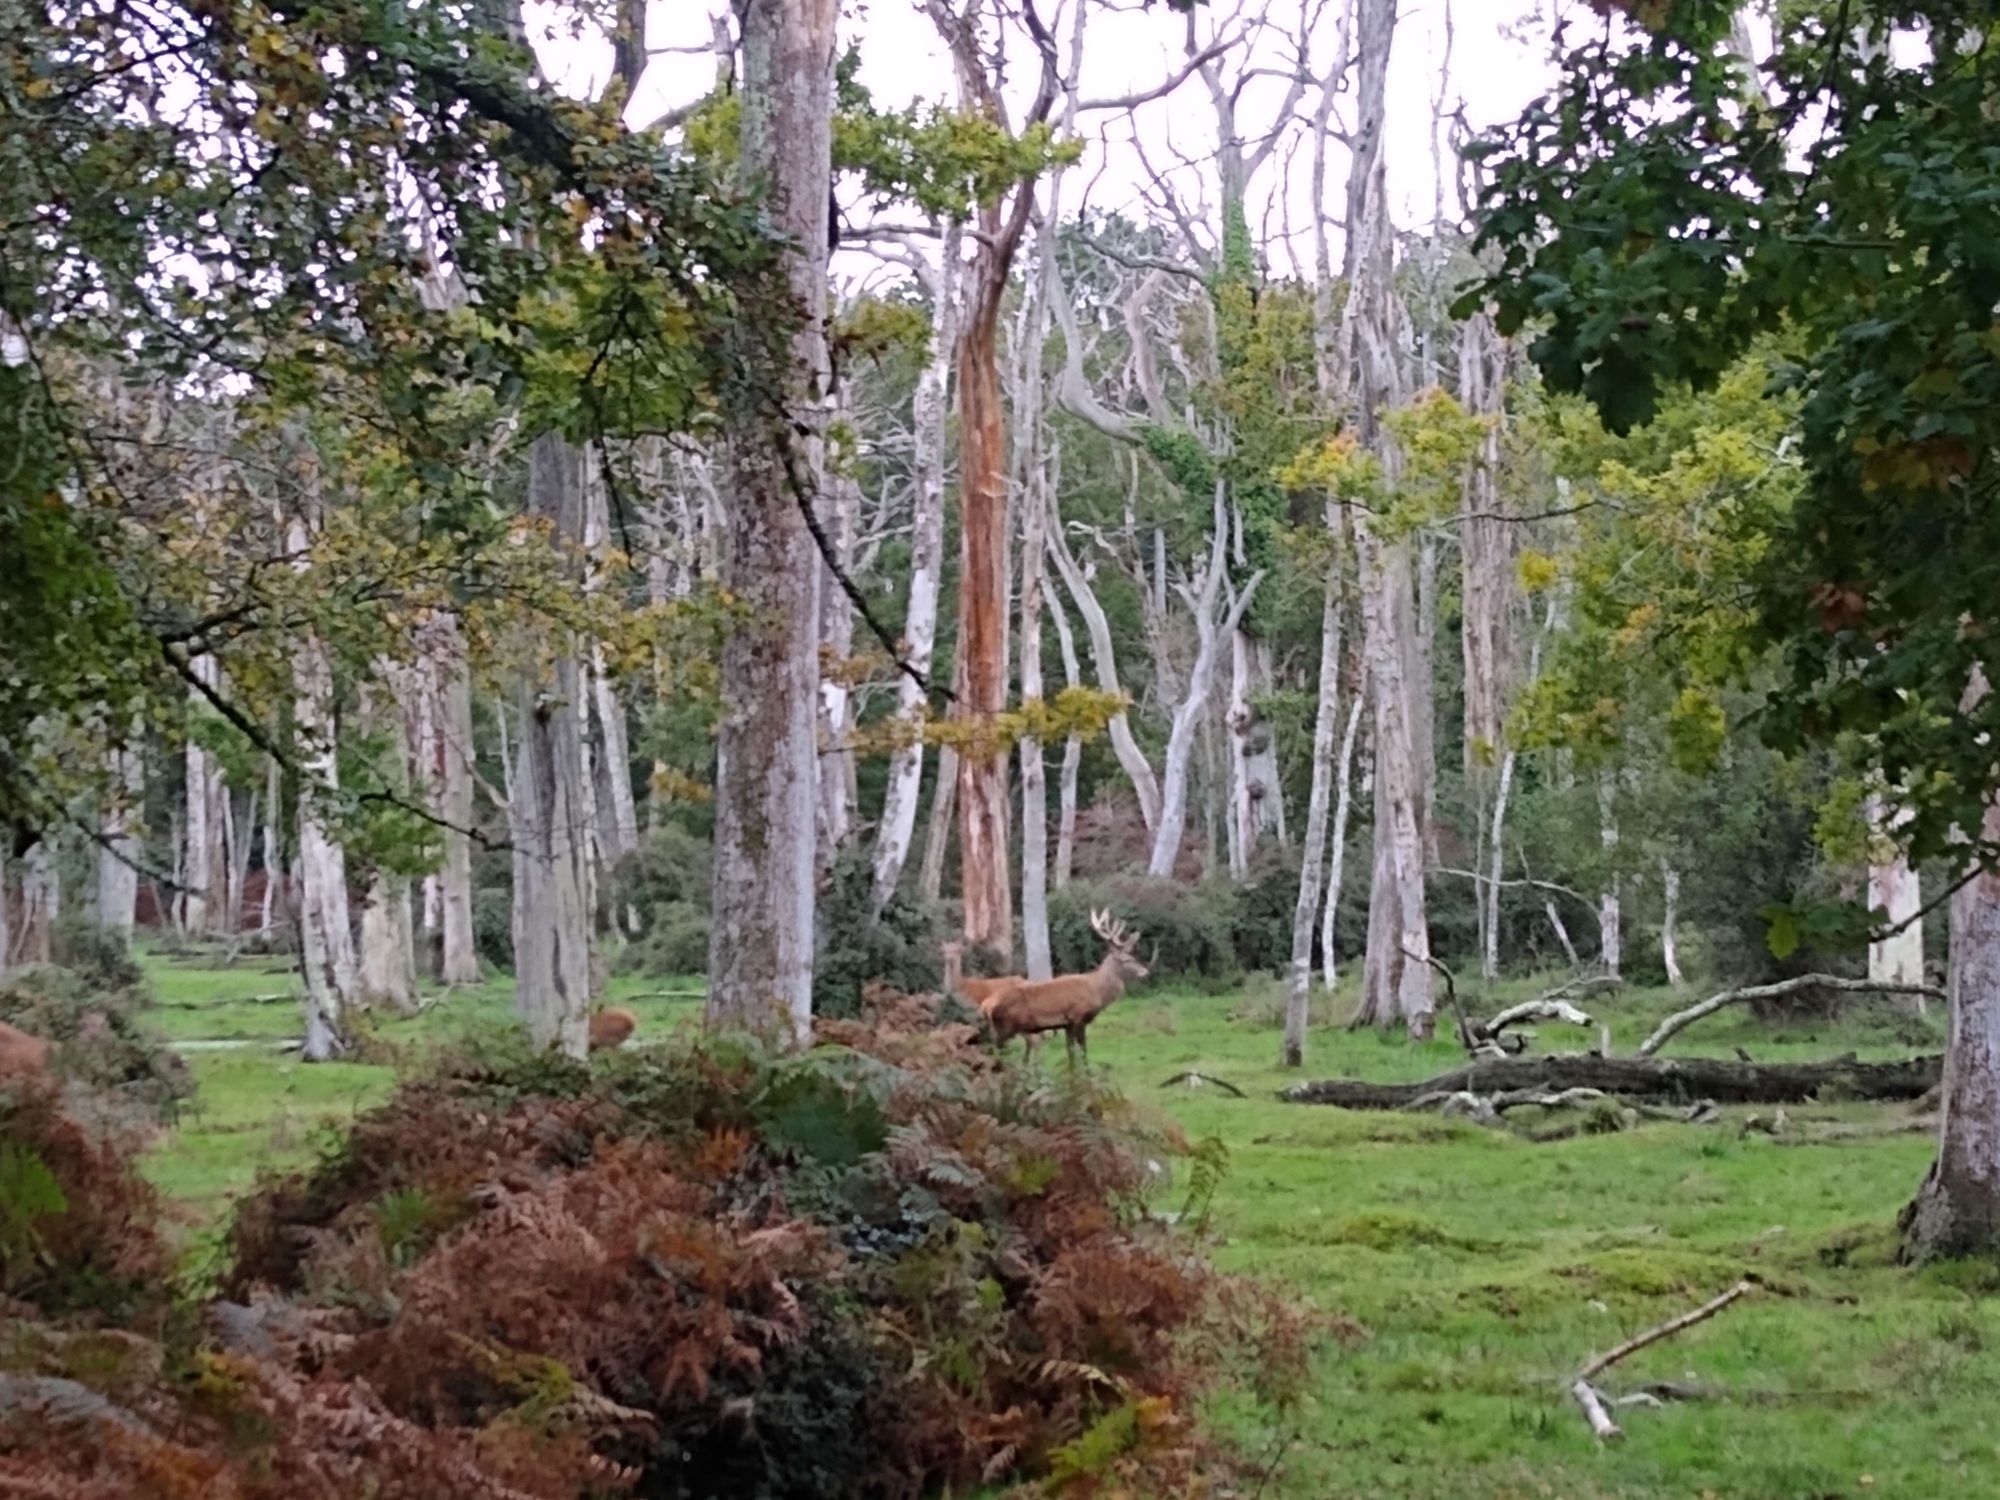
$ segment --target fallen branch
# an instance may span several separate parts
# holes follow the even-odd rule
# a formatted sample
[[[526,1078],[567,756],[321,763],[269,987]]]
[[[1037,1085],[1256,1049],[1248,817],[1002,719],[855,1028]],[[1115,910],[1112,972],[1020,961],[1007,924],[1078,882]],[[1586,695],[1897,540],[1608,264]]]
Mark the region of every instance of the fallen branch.
[[[1528,1022],[1558,1022],[1585,1027],[1596,1025],[1593,1017],[1565,1001],[1545,997],[1532,1001],[1523,1002],[1503,1010],[1484,1022],[1475,1023],[1474,1032],[1482,1037],[1494,1039],[1507,1027]]]
[[[1487,1096],[1521,1090],[1597,1089],[1608,1095],[1691,1104],[1702,1099],[1724,1104],[1803,1103],[1831,1087],[1863,1101],[1917,1099],[1942,1079],[1942,1056],[1935,1054],[1887,1062],[1862,1062],[1850,1055],[1823,1062],[1752,1064],[1714,1058],[1619,1058],[1572,1054],[1541,1057],[1478,1060],[1427,1080],[1410,1083],[1386,1083],[1349,1079],[1306,1081],[1278,1093],[1287,1102],[1329,1105],[1352,1109],[1401,1110],[1425,1095],[1468,1092]]]
[[[1839,992],[1919,995],[1943,1001],[1945,993],[1936,986],[1887,983],[1813,974],[1769,984],[1727,990],[1667,1017],[1639,1047],[1639,1056],[1651,1056],[1670,1038],[1688,1025],[1733,1004],[1783,997],[1813,989],[1827,989]]]
[[[1190,1087],[1199,1087],[1211,1083],[1237,1098],[1244,1098],[1248,1097],[1241,1088],[1217,1076],[1190,1070],[1173,1076],[1161,1083],[1160,1087],[1165,1088],[1180,1083],[1185,1083]]]
[[[1708,1319],[1753,1290],[1755,1283],[1746,1279],[1702,1305],[1654,1327],[1589,1362],[1576,1376],[1570,1388],[1594,1434],[1601,1440],[1615,1439],[1622,1434],[1593,1383],[1594,1378],[1634,1353]]]

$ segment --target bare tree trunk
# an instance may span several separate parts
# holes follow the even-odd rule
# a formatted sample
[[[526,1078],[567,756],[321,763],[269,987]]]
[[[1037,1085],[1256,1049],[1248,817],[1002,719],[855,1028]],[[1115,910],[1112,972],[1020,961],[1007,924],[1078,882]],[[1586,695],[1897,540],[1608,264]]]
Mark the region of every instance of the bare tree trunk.
[[[181,882],[184,889],[183,926],[189,937],[229,931],[226,915],[226,849],[223,837],[222,804],[227,795],[219,762],[193,738],[186,745],[184,760],[185,842],[186,853]],[[197,656],[190,669],[212,689],[219,683],[220,668],[212,655]],[[206,701],[191,687],[191,703],[205,709]]]
[[[1182,588],[1198,634],[1198,647],[1181,702],[1174,711],[1161,781],[1161,809],[1148,871],[1156,877],[1170,876],[1178,859],[1185,826],[1194,739],[1208,704],[1220,640],[1224,634],[1233,634],[1252,601],[1263,574],[1254,574],[1232,601],[1223,620],[1216,619],[1227,567],[1228,517],[1224,492],[1218,481],[1214,505],[1214,524],[1207,567],[1199,591]]]
[[[583,671],[572,643],[557,643],[543,667],[541,643],[530,641],[516,686],[517,757],[509,801],[514,883],[512,923],[516,985],[515,1010],[537,1047],[556,1047],[576,1058],[585,1055],[591,991],[591,809],[585,791]],[[529,513],[548,522],[557,545],[574,544],[581,537],[585,476],[584,454],[553,431],[535,438],[529,453]]]
[[[1993,1254],[2000,1249],[2000,873],[1984,869],[1952,894],[1950,906],[1949,984],[1949,1031],[1943,1078],[1939,1154],[1903,1218],[1905,1258],[1916,1260]],[[1989,803],[1982,816],[1981,839],[1989,845],[2000,838],[2000,803]],[[1969,712],[1989,690],[1983,673],[1976,671],[1962,705]]]
[[[281,892],[285,883],[282,852],[281,815],[283,772],[275,758],[267,767],[266,789],[262,852],[265,881],[259,920],[259,934],[268,940],[274,929],[274,919],[282,898],[289,910],[289,899]]]
[[[1041,413],[1031,408],[1016,413],[1021,505],[1020,681],[1023,704],[1043,700],[1041,620],[1044,604],[1047,503],[1040,450]],[[1040,740],[1024,736],[1019,744],[1022,786],[1021,913],[1026,971],[1031,980],[1053,977],[1048,909],[1047,793],[1044,753]],[[1042,345],[1040,304],[1030,308],[1028,336],[1022,353],[1020,391],[1038,405]]]
[[[801,1046],[810,1039],[813,949],[816,758],[814,740],[818,566],[801,507],[821,502],[823,454],[816,430],[826,384],[825,315],[834,47],[838,7],[834,0],[748,0],[742,8],[743,71],[740,170],[745,185],[765,201],[772,226],[793,242],[785,260],[796,325],[758,388],[766,394],[738,417],[729,447],[732,484],[724,583],[749,611],[726,642],[722,661],[708,1021],[778,1032]]]
[[[1345,858],[1352,799],[1352,769],[1355,745],[1366,702],[1362,683],[1356,682],[1335,768],[1336,802],[1329,836],[1328,869],[1321,921],[1323,981],[1330,996],[1338,984],[1337,953],[1337,916],[1343,887]]]
[[[1493,798],[1488,841],[1490,878],[1484,888],[1475,893],[1481,909],[1482,961],[1482,978],[1489,983],[1499,979],[1500,897],[1504,867],[1505,822],[1516,764],[1516,752],[1510,747],[1503,752]]]
[[[1227,812],[1225,830],[1230,879],[1240,882],[1247,876],[1249,858],[1257,839],[1256,815],[1252,799],[1247,743],[1253,727],[1250,705],[1250,638],[1240,629],[1231,633],[1231,670],[1229,700],[1223,717],[1227,730]]]
[[[45,964],[51,962],[53,928],[60,916],[60,882],[49,839],[43,836],[30,845],[22,856],[21,893],[21,921],[15,940],[15,961],[22,965]]]
[[[1660,940],[1664,969],[1670,985],[1677,991],[1685,987],[1685,978],[1678,961],[1677,946],[1677,926],[1679,906],[1680,873],[1662,856],[1660,861],[1663,895],[1663,914]],[[1923,983],[1920,972],[1911,983]]]
[[[853,765],[853,751],[848,748],[853,722],[853,693],[842,668],[853,651],[854,611],[835,574],[823,564],[819,584],[819,634],[821,658],[835,664],[835,670],[822,674],[818,695],[818,784],[816,800],[816,877],[823,883],[852,830],[854,811],[849,798],[849,774]],[[822,508],[821,521],[842,570],[852,569],[860,500],[859,488],[850,474],[828,472],[824,493],[832,502]]]
[[[357,967],[350,917],[344,850],[330,834],[320,802],[338,788],[336,709],[330,657],[322,640],[310,631],[301,635],[293,653],[295,720],[300,738],[299,769],[297,918],[304,985],[305,1061],[327,1061],[347,1050],[346,1017],[359,998]],[[305,519],[294,515],[289,522],[289,548],[301,570],[309,566],[310,531]]]
[[[1872,843],[1879,845],[1868,869],[1868,904],[1884,910],[1889,924],[1900,929],[1868,946],[1868,977],[1872,980],[1901,984],[1922,984],[1924,974],[1924,948],[1922,922],[1916,917],[1922,903],[1919,875],[1902,851],[1893,844],[1893,832],[1908,820],[1907,811],[1887,812],[1882,797],[1870,795],[1866,808]],[[1924,997],[1917,995],[1906,998],[1916,1014],[1924,1014]]]
[[[1319,910],[1320,886],[1333,778],[1338,699],[1341,619],[1337,569],[1330,565],[1324,588],[1321,655],[1312,754],[1311,788],[1301,856],[1300,885],[1295,909],[1282,1061],[1286,1067],[1302,1067],[1309,1016],[1314,920]],[[1336,522],[1329,505],[1328,529]]]
[[[417,1005],[417,981],[411,916],[409,876],[378,867],[371,874],[360,926],[359,965],[359,998],[364,1006],[384,1005],[398,1014],[413,1014]],[[407,696],[409,674],[392,663],[378,663],[379,680],[363,689],[359,709],[366,728],[386,734],[391,762],[386,778],[392,791],[403,792],[407,781],[408,747],[398,700]]]
[[[443,861],[440,873],[441,934],[439,978],[447,986],[476,985],[481,977],[474,927],[470,828],[474,817],[474,761],[476,752],[469,667],[458,619],[448,616],[439,620],[437,665],[440,753],[438,769],[439,813],[447,825],[442,834]]]
[[[638,819],[632,778],[628,719],[618,685],[612,676],[601,640],[592,642],[589,666],[592,711],[596,729],[596,826],[603,870],[606,875],[639,850]],[[608,485],[596,462],[586,459],[582,540],[586,558],[585,593],[601,592],[602,558],[611,545]],[[636,913],[625,913],[627,931],[636,923]]]
[[[243,910],[246,903],[247,882],[253,842],[259,814],[259,792],[253,788],[244,796],[244,813],[239,823],[232,812],[228,827],[229,866],[227,883],[231,931],[241,931]]]
[[[1057,514],[1049,530],[1049,554],[1082,618],[1090,640],[1097,683],[1101,692],[1122,696],[1112,635],[1107,617],[1084,571],[1071,554]],[[1117,760],[1131,782],[1140,807],[1142,820],[1149,835],[1156,833],[1160,817],[1161,791],[1151,766],[1133,735],[1127,715],[1122,709],[1111,717],[1107,730]]]
[[[918,671],[929,672],[934,651],[943,560],[949,374],[955,350],[962,234],[955,221],[946,227],[933,299],[935,310],[930,356],[918,381],[913,413],[916,454],[910,589],[904,630],[906,658]],[[913,742],[893,751],[875,854],[872,906],[878,915],[893,895],[907,862],[916,824],[925,748],[913,735]],[[898,680],[897,716],[915,724],[926,706],[923,688],[905,673]]]
[[[1622,920],[1619,872],[1613,868],[1607,871],[1600,899],[1601,958],[1605,973],[1613,977],[1620,976],[1622,960]],[[1616,861],[1619,838],[1615,804],[1615,772],[1605,771],[1599,774],[1598,791],[1601,842],[1608,863]]]
[[[1060,779],[1058,831],[1054,860],[1053,887],[1059,891],[1067,886],[1072,878],[1078,806],[1078,777],[1083,742],[1078,734],[1066,735]],[[1073,633],[1061,600],[1058,596],[1051,600],[1051,615],[1057,632],[1067,688],[1081,687],[1081,670]]]
[[[109,751],[107,782],[100,809],[100,843],[96,859],[95,921],[104,930],[128,941],[133,932],[138,881],[136,862],[141,844],[134,831],[143,802],[144,762],[136,738]]]
[[[956,752],[949,745],[940,747],[920,874],[919,890],[923,902],[934,904],[941,899],[944,871],[952,827],[958,781]]]

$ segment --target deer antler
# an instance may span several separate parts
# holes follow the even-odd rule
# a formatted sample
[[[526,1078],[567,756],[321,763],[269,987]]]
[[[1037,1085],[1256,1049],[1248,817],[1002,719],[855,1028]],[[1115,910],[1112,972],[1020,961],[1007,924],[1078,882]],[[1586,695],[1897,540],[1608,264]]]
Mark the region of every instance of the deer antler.
[[[1130,932],[1122,921],[1113,919],[1108,909],[1100,911],[1094,910],[1091,917],[1092,929],[1111,946],[1128,952],[1135,948],[1140,934]]]

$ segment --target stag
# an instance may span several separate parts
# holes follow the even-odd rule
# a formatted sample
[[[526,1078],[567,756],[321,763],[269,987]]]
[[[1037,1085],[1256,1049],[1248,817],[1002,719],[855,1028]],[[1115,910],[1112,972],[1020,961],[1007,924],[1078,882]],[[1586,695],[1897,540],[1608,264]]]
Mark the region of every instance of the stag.
[[[1087,1065],[1087,1028],[1106,1008],[1122,996],[1129,982],[1146,979],[1149,969],[1134,953],[1139,935],[1112,918],[1107,910],[1092,912],[1091,927],[1107,944],[1106,954],[1095,970],[1039,981],[1019,980],[1000,993],[986,1012],[999,1045],[1015,1037],[1063,1030],[1072,1066],[1080,1049]]]
[[[962,971],[963,945],[957,941],[943,944],[944,986],[947,993],[958,995],[979,1009],[982,1015],[990,1017],[994,1005],[1003,994],[1023,981],[1023,976],[1015,975],[983,978],[965,976]]]
[[[35,1076],[47,1072],[50,1050],[50,1044],[44,1039],[0,1022],[0,1078],[8,1075]]]

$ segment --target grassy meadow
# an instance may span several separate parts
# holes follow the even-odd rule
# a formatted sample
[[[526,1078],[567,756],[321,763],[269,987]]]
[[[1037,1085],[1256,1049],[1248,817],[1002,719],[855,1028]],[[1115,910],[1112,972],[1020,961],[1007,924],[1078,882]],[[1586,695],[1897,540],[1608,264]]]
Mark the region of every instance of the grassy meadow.
[[[1706,1125],[1659,1123],[1547,1142],[1427,1115],[1356,1113],[1280,1102],[1278,987],[1259,980],[1228,994],[1157,990],[1126,998],[1093,1028],[1091,1060],[1140,1105],[1170,1112],[1193,1138],[1219,1137],[1230,1159],[1209,1232],[1222,1265],[1270,1279],[1345,1321],[1346,1337],[1328,1339],[1312,1396],[1282,1422],[1220,1398],[1213,1416],[1268,1473],[1263,1495],[1441,1500],[1812,1500],[2000,1494],[2000,1270],[1978,1265],[1907,1271],[1895,1265],[1894,1217],[1925,1169],[1932,1144],[1905,1107],[1832,1103],[1789,1109],[1776,1135],[1739,1108]],[[259,1171],[304,1163],[327,1132],[382,1097],[421,1045],[509,1024],[510,985],[497,981],[375,1030],[381,1062],[302,1066],[271,1044],[297,1031],[291,977],[263,958],[225,969],[154,955],[158,1025],[188,1049],[200,1092],[148,1158],[152,1178],[185,1206],[194,1255]],[[1941,1027],[1858,1003],[1842,1022],[1776,1029],[1728,1011],[1685,1032],[1668,1051],[1753,1054],[1758,1060],[1896,1056],[1940,1045]],[[1568,1379],[1587,1358],[1750,1275],[1761,1288],[1714,1319],[1623,1362],[1600,1381],[1610,1397],[1672,1382],[1686,1398],[1619,1409],[1624,1441],[1600,1446],[1565,1393]],[[1321,1026],[1312,1034],[1306,1076],[1419,1078],[1455,1064],[1458,1050]],[[641,1015],[641,1040],[695,1022],[699,981],[619,981],[610,997]],[[1588,1002],[1626,1052],[1676,1000],[1640,990]],[[1467,999],[1475,1014],[1538,991],[1525,981]],[[1226,1078],[1248,1096],[1163,1081],[1191,1070]],[[1556,1028],[1542,1031],[1544,1051],[1579,1044]],[[1064,1066],[1057,1044],[1042,1065]]]

